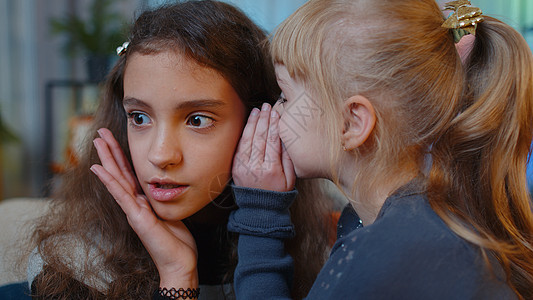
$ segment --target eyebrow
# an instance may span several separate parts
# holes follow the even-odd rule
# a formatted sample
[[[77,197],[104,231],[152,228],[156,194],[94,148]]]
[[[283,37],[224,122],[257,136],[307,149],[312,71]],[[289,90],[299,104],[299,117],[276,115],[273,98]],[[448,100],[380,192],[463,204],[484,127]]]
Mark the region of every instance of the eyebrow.
[[[191,100],[184,101],[178,104],[174,109],[177,110],[189,109],[202,108],[217,108],[225,106],[226,102],[216,99],[197,99]],[[150,107],[150,105],[139,99],[132,97],[127,97],[123,99],[123,105],[129,105],[145,107]]]

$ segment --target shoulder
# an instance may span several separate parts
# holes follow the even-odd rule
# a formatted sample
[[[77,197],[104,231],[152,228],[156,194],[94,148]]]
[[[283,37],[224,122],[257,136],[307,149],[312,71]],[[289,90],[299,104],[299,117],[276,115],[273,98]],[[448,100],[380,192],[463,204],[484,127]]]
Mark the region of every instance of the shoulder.
[[[44,262],[41,255],[39,254],[38,249],[39,248],[34,248],[31,253],[28,259],[27,272],[27,278],[30,289],[34,280],[43,270],[44,266]]]
[[[471,245],[451,231],[432,209],[424,196],[418,194],[394,199],[396,202],[388,203],[380,217],[374,224],[354,231],[336,243],[336,247],[319,278],[327,285],[336,282],[352,282],[347,286],[354,286],[355,292],[359,296],[382,295],[394,296],[396,292],[412,298],[425,298],[440,299],[447,295],[451,297],[461,296],[466,297],[473,297],[490,290],[507,295],[512,295],[508,287],[499,279],[491,275],[480,253],[479,249]]]
[[[415,194],[387,200],[379,216],[373,224],[353,231],[343,239],[339,240],[335,247],[343,245],[354,247],[358,249],[372,249],[373,256],[380,254],[389,257],[395,257],[412,256],[417,253],[424,254],[420,259],[458,254],[449,251],[474,255],[474,248],[468,243],[454,233],[432,209],[424,195]]]
[[[394,199],[384,211],[380,218],[373,224],[355,232],[347,241],[347,246],[357,249],[360,254],[368,256],[366,259],[375,261],[376,265],[392,270],[396,268],[398,272],[412,272],[428,274],[435,273],[436,276],[456,276],[463,272],[472,271],[473,266],[482,266],[482,259],[478,249],[454,233],[432,209],[424,195],[416,194]]]
[[[54,238],[57,251],[52,254],[55,259],[59,260],[59,263],[65,266],[72,271],[73,279],[78,281],[88,286],[104,292],[112,281],[112,276],[105,267],[104,256],[104,250],[101,245],[99,237],[94,237],[87,240],[77,237],[69,235]],[[49,260],[39,251],[39,247],[35,247],[29,257],[27,271],[28,283],[30,286],[37,276],[48,266],[54,268],[48,262]]]
[[[354,231],[343,240],[341,245],[343,253],[353,251],[358,257],[363,267],[377,270],[381,268],[386,272],[385,276],[395,276],[399,273],[428,273],[435,272],[441,274],[449,273],[454,269],[462,269],[475,263],[478,259],[478,254],[474,247],[453,233],[446,225],[431,209],[422,197],[409,197],[409,199],[397,199],[400,203],[391,204],[383,216],[371,225]]]
[[[455,234],[437,214],[431,207],[426,197],[422,194],[414,194],[403,197],[391,198],[385,203],[380,215],[372,225],[363,228],[358,234],[366,246],[377,246],[385,244],[395,248],[397,254],[406,254],[413,255],[412,251],[421,252],[424,250],[434,250],[430,252],[424,251],[427,257],[436,256],[447,253],[451,250],[465,254],[473,252],[473,248],[464,240]],[[400,252],[403,250],[408,251],[407,253]]]

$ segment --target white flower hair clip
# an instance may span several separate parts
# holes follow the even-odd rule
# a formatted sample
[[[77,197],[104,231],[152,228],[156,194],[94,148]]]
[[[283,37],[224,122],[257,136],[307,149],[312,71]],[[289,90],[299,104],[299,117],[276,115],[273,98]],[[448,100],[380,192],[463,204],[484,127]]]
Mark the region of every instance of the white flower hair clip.
[[[129,41],[125,42],[120,46],[116,48],[117,55],[120,56],[124,54],[127,49],[129,45]]]

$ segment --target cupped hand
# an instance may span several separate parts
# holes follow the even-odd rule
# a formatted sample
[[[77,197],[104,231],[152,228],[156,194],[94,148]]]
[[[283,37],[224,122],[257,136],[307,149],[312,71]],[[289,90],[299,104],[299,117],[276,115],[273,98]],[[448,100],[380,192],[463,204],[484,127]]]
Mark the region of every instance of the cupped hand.
[[[279,134],[279,127],[280,117],[279,113],[272,109],[269,104],[264,104],[260,112],[256,107],[252,111],[245,127],[234,158],[232,173],[234,182],[238,186],[283,192],[293,190],[296,178],[293,163],[282,145]]]
[[[196,266],[197,260],[197,253],[195,240],[185,225],[180,221],[169,222],[159,219],[153,211],[146,197],[142,192],[137,180],[120,146],[109,130],[103,128],[98,131],[100,137],[93,141],[102,165],[93,165],[91,169],[105,186],[124,212],[130,225],[137,234],[153,260],[159,272],[162,287],[173,288],[196,288],[198,284],[198,278]]]

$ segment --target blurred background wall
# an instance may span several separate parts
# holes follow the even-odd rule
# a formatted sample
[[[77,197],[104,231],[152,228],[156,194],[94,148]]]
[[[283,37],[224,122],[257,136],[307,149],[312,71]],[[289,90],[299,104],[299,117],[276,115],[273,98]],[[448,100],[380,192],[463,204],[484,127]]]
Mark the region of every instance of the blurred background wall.
[[[80,53],[74,56],[67,55],[63,49],[66,39],[64,35],[52,35],[50,21],[71,14],[88,18],[93,0],[0,0],[0,120],[18,139],[0,140],[0,198],[24,196],[42,196],[48,179],[55,172],[60,172],[61,165],[65,163],[65,150],[73,113],[89,113],[98,99],[98,84],[87,78],[87,57]],[[481,7],[486,14],[498,17],[513,26],[523,34],[531,45],[533,44],[533,0],[472,0],[473,4]],[[238,6],[256,22],[268,32],[272,30],[306,0],[225,0]],[[114,0],[111,6],[114,12],[120,14],[126,23],[130,22],[144,9],[157,6],[166,2],[162,0]],[[59,163],[59,170],[51,171],[50,162]],[[54,133],[52,139],[46,129],[51,126]],[[80,104],[73,104],[74,97]]]

